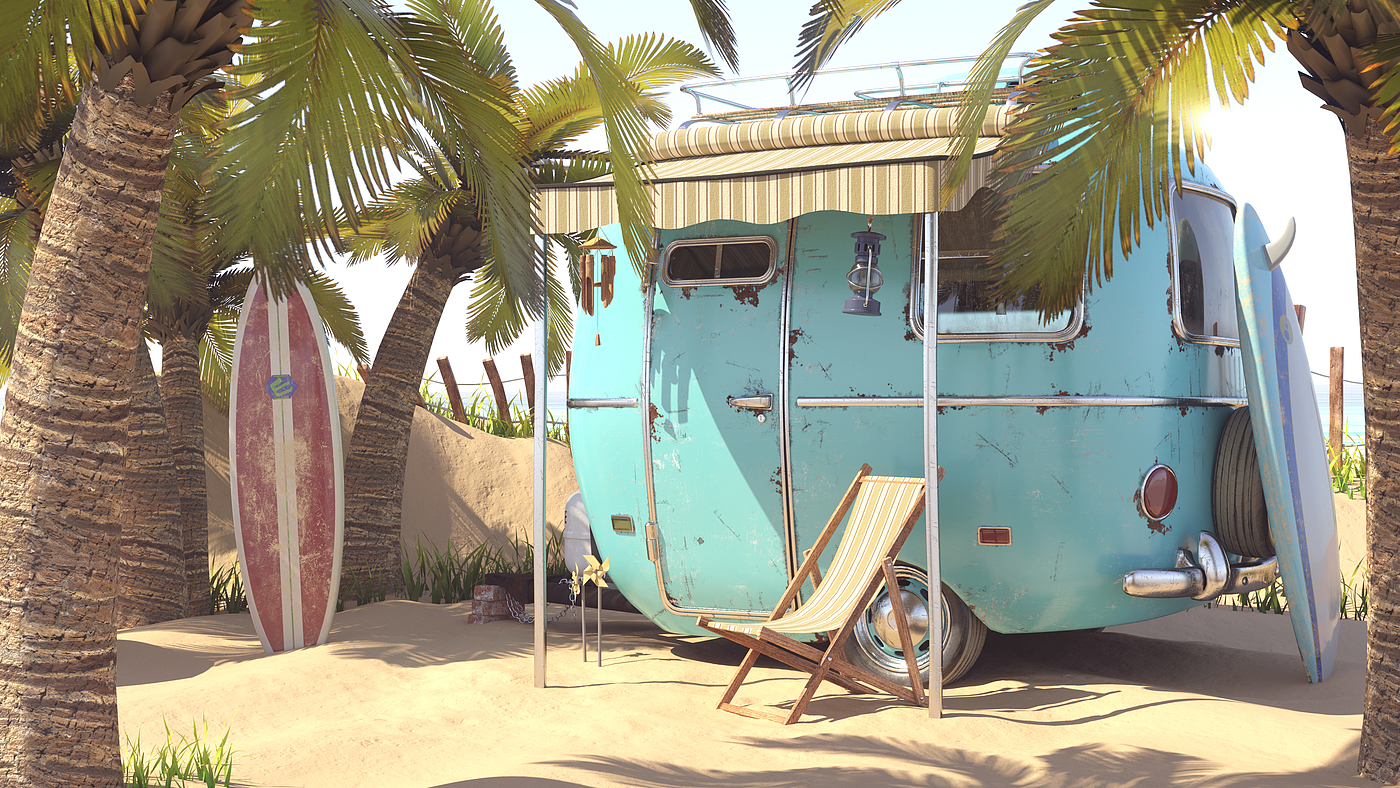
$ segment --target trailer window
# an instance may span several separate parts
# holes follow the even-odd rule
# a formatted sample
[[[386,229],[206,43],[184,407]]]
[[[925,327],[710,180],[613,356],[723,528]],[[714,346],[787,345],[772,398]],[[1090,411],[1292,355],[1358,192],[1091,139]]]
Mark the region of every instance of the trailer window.
[[[1210,342],[1216,340],[1238,341],[1233,254],[1233,208],[1221,198],[1193,189],[1174,193],[1172,206],[1175,229],[1175,316],[1178,321],[1178,330],[1189,340]]]
[[[1011,303],[998,304],[994,296],[994,275],[989,265],[995,221],[991,190],[983,188],[977,191],[962,210],[938,215],[938,334],[946,339],[1055,341],[1078,329],[1079,309],[1061,314],[1049,323],[1042,323],[1039,313],[1039,287]],[[930,246],[921,242],[916,245],[921,251],[916,277],[911,287],[911,320],[918,335],[923,336],[924,257]]]
[[[664,284],[687,286],[722,285],[763,283],[770,280],[776,269],[776,243],[769,237],[751,237],[722,240],[702,239],[676,241],[668,246],[664,254],[662,276]]]

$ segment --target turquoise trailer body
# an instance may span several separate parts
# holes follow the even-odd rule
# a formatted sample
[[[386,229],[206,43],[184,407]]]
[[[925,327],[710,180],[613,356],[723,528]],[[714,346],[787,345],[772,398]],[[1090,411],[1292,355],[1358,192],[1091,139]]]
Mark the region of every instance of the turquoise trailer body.
[[[1259,484],[1215,463],[1223,425],[1247,399],[1236,321],[1232,244],[1234,203],[1200,164],[1181,193],[1173,190],[1169,217],[1144,230],[1141,244],[1076,308],[1043,325],[1030,304],[994,305],[983,272],[992,223],[986,192],[967,192],[951,210],[850,211],[792,210],[788,219],[769,223],[709,219],[656,230],[654,258],[633,266],[615,224],[598,229],[618,250],[614,301],[577,321],[569,401],[575,470],[597,548],[611,563],[611,577],[633,605],[668,631],[698,635],[697,615],[766,618],[862,462],[882,475],[925,476],[922,279],[928,260],[939,259],[937,461],[947,473],[938,493],[943,602],[967,607],[979,623],[1002,634],[1087,629],[1154,618],[1186,609],[1213,595],[1252,589],[1276,575],[1269,556],[1242,556],[1226,544],[1224,569],[1208,564],[1218,547],[1212,488]],[[884,278],[880,316],[842,314],[853,260],[852,234],[868,230],[883,234],[877,265]],[[915,616],[928,601],[923,524],[902,551],[901,598]],[[878,599],[857,638],[877,663],[892,649],[882,630]],[[749,203],[728,213],[771,215]]]

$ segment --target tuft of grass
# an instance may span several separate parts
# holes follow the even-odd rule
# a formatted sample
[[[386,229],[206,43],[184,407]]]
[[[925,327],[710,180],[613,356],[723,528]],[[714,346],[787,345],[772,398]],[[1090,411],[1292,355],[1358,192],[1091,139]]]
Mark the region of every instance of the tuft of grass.
[[[235,613],[248,611],[248,604],[238,562],[231,563],[210,573],[210,595],[212,612],[224,612]]]
[[[1344,441],[1338,452],[1328,443],[1327,453],[1332,479],[1332,488],[1335,493],[1345,493],[1352,499],[1366,497],[1366,479],[1367,461],[1363,445],[1357,444],[1347,446]]]
[[[1252,610],[1263,613],[1283,614],[1289,610],[1288,600],[1283,587],[1281,579],[1276,579],[1268,586],[1260,590],[1232,596],[1231,600],[1227,602],[1221,597],[1205,606],[1210,607],[1222,607],[1228,603],[1232,610]],[[1341,588],[1340,619],[1363,621],[1369,616],[1369,586],[1362,564],[1358,563],[1351,573],[1340,577]]]
[[[229,745],[230,729],[226,728],[216,742],[206,720],[203,724],[194,722],[189,736],[173,732],[168,721],[164,722],[166,740],[149,755],[143,748],[139,731],[135,739],[127,735],[122,756],[122,785],[136,788],[186,786],[192,783],[214,788],[219,785],[230,788],[233,763],[236,753]]]
[[[492,573],[527,573],[533,571],[533,544],[527,539],[513,538],[509,550],[504,550],[489,543],[483,543],[472,549],[442,550],[430,540],[424,540],[420,537],[413,552],[403,546],[403,579],[408,598],[416,602],[426,593],[433,604],[448,604],[471,599],[475,586],[482,584],[486,575]],[[547,536],[546,555],[546,571],[551,574],[566,574],[562,534],[551,532]]]

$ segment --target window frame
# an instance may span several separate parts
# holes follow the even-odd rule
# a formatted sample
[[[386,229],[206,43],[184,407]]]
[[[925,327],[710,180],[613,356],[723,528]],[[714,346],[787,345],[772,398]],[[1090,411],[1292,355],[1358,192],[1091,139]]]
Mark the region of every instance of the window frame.
[[[679,287],[734,286],[763,285],[773,281],[777,273],[777,243],[770,235],[754,236],[691,238],[674,240],[663,249],[660,261],[661,280],[666,286]],[[689,246],[716,246],[733,245],[760,242],[766,244],[769,252],[769,266],[762,276],[733,278],[723,277],[700,280],[690,279],[673,279],[669,273],[669,261],[674,249]]]
[[[1170,235],[1170,254],[1172,322],[1173,333],[1181,340],[1195,344],[1233,348],[1240,348],[1240,340],[1236,338],[1214,336],[1206,334],[1193,334],[1187,330],[1182,312],[1181,298],[1179,234],[1176,199],[1169,199],[1168,204]],[[1172,187],[1173,197],[1184,200],[1187,193],[1193,193],[1223,203],[1230,209],[1232,224],[1237,219],[1239,204],[1235,198],[1222,190],[1202,184],[1183,182],[1180,190]],[[1233,264],[1233,248],[1231,254]]]
[[[1073,309],[1069,322],[1064,328],[1053,331],[937,334],[937,343],[1013,342],[1053,344],[1066,342],[1079,336],[1083,328],[1085,320],[1084,300],[1082,295]],[[938,252],[936,235],[931,229],[935,213],[922,214],[923,222],[914,222],[912,247],[919,250],[912,263],[907,313],[909,326],[914,335],[921,340],[925,340],[925,316],[917,311],[919,297],[922,293],[923,286],[921,274],[925,268],[925,261]]]

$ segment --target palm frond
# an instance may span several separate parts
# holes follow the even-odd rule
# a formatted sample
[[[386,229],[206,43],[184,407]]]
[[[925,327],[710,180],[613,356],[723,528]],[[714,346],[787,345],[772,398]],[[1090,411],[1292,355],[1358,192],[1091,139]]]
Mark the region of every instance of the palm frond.
[[[1363,51],[1362,58],[1364,65],[1362,71],[1363,78],[1369,78],[1376,106],[1382,110],[1380,122],[1384,131],[1392,137],[1391,154],[1400,153],[1400,34],[1383,34],[1378,36],[1375,43]]]
[[[319,239],[318,253],[339,236],[333,225],[337,206],[345,206],[352,216],[364,207],[364,189],[386,187],[391,179],[390,161],[403,128],[409,125],[409,98],[397,67],[409,59],[392,15],[376,0],[320,0],[313,2],[262,3],[252,10],[257,22],[240,46],[241,62],[233,70],[243,84],[229,92],[233,100],[247,100],[247,107],[230,117],[222,134],[209,211],[221,217],[220,244],[234,249],[279,247],[301,238]]]
[[[559,0],[536,0],[560,25],[576,46],[596,85],[603,114],[624,245],[639,274],[650,252],[651,240],[651,190],[643,184],[643,175],[636,163],[645,161],[649,153],[649,143],[644,120],[636,107],[631,103],[627,81],[619,66],[578,18]],[[537,302],[529,305],[532,314],[538,316],[544,313],[544,304]]]
[[[488,354],[493,356],[505,350],[525,329],[528,319],[518,299],[513,298],[498,275],[494,260],[488,260],[486,264],[476,272],[466,327],[466,335],[469,342],[483,341]],[[572,337],[573,301],[552,270],[546,286],[549,317],[548,329],[549,349],[548,369],[552,375],[562,369],[566,352]]]
[[[348,350],[357,364],[369,364],[371,359],[356,309],[339,285],[325,273],[320,271],[307,271],[302,279],[313,299],[324,327],[334,340]]]
[[[87,72],[103,50],[110,50],[129,33],[123,22],[145,7],[145,0],[9,0],[5,6],[5,22],[0,25],[0,74],[6,75],[0,82],[0,148],[10,147],[14,136],[22,139],[38,133],[67,105],[75,105],[80,91],[79,74]]]
[[[838,48],[858,32],[866,23],[898,4],[899,0],[817,0],[809,11],[809,18],[799,34],[797,63],[794,74],[794,89],[800,89],[810,84],[816,72],[834,56]]]
[[[532,240],[536,229],[530,186],[520,150],[518,131],[512,119],[512,96],[515,90],[514,71],[505,52],[500,28],[487,0],[417,0],[423,16],[405,22],[403,27],[412,57],[412,67],[429,117],[423,125],[481,211],[480,222],[488,229],[489,254],[507,263],[501,270],[511,289],[533,303],[539,300],[542,291],[538,278],[538,253]]]
[[[688,43],[654,34],[630,36],[607,46],[605,51],[623,73],[630,102],[647,122],[663,128],[671,122],[670,108],[665,101],[665,90],[685,80],[719,74],[706,55]],[[596,86],[586,65],[581,64],[571,76],[537,84],[520,92],[516,99],[516,114],[532,158],[543,152],[568,146],[604,122]]]
[[[209,322],[205,332],[199,339],[199,363],[201,387],[206,398],[227,416],[229,408],[233,354],[235,346],[238,317],[236,309],[217,313]]]
[[[1020,111],[1001,147],[994,181],[1006,200],[992,264],[1004,274],[999,291],[1005,299],[1020,296],[1039,284],[1041,317],[1048,318],[1074,306],[1083,292],[1111,276],[1115,247],[1126,255],[1139,241],[1142,221],[1151,226],[1164,214],[1168,182],[1181,183],[1183,165],[1191,170],[1206,142],[1200,120],[1213,94],[1223,103],[1244,98],[1254,67],[1291,20],[1292,4],[1278,0],[1251,0],[1222,4],[1208,0],[1166,3],[1162,0],[1102,0],[1054,34],[1058,42],[1034,62]]]
[[[26,291],[30,267],[39,236],[41,222],[37,210],[20,208],[14,200],[0,197],[0,363],[7,376],[15,345],[18,323]]]
[[[536,184],[560,184],[582,181],[603,176],[611,172],[611,167],[605,153],[590,153],[564,158],[557,157],[545,158],[531,164]]]
[[[945,203],[961,186],[969,173],[974,150],[991,96],[997,85],[1004,62],[1015,42],[1035,18],[1053,4],[1054,0],[1034,0],[1020,7],[1010,22],[1001,29],[974,65],[970,72],[964,98],[957,111],[956,139],[952,151],[953,166],[944,181],[941,198]]]
[[[720,59],[736,74],[739,70],[739,62],[736,37],[724,0],[689,0],[702,36],[707,44],[718,53]]]

